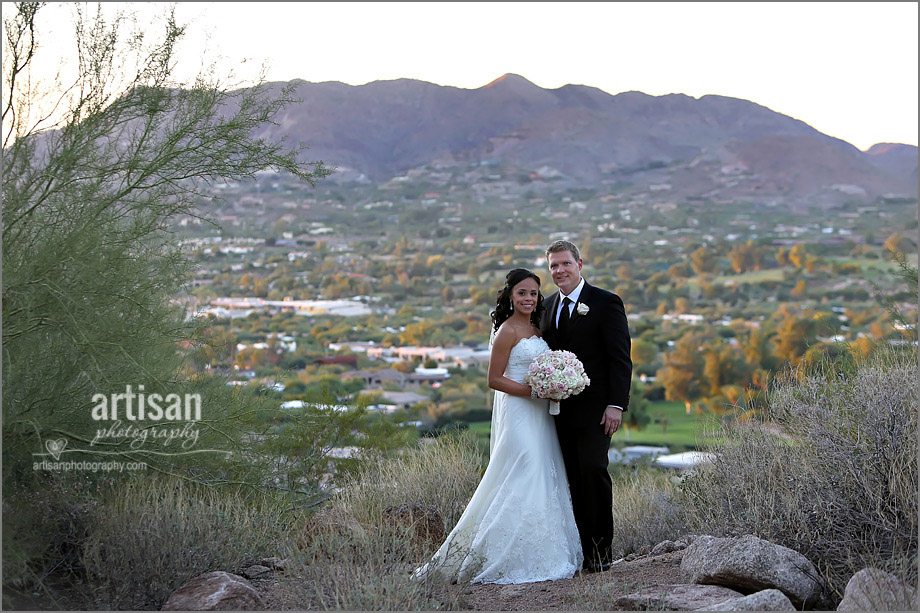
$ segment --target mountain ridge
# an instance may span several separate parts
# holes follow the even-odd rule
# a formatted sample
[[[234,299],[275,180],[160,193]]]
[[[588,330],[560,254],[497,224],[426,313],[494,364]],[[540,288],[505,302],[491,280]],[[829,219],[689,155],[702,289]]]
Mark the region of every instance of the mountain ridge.
[[[613,95],[592,86],[569,84],[553,89],[541,88],[518,74],[507,73],[480,87],[471,90],[413,79],[382,80],[356,86],[333,81],[315,83],[299,79],[290,82],[299,101],[286,107],[278,124],[265,134],[307,143],[309,157],[336,166],[352,169],[379,183],[439,159],[454,159],[461,163],[492,163],[529,169],[551,167],[575,183],[590,184],[607,181],[624,169],[648,167],[679,167],[707,160],[751,170],[764,185],[774,185],[784,197],[807,199],[841,184],[853,186],[851,194],[863,192],[868,199],[891,193],[917,195],[917,146],[879,143],[865,152],[840,139],[826,135],[804,122],[750,101],[711,93],[697,98],[679,92],[656,97],[636,90]],[[795,155],[799,147],[809,155]]]

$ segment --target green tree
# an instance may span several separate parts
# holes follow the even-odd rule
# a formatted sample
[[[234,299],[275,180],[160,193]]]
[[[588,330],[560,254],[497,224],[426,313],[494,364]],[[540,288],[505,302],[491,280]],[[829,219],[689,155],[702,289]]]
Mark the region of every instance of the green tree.
[[[741,273],[752,270],[757,271],[762,267],[764,258],[763,249],[756,243],[752,239],[747,242],[736,246],[728,254],[731,266],[734,272]]]
[[[637,379],[633,379],[631,385],[629,404],[627,410],[623,414],[623,422],[626,432],[626,440],[629,441],[631,430],[640,430],[646,427],[651,420],[649,413],[649,403],[645,396],[645,385]]]
[[[707,300],[712,300],[718,297],[724,286],[713,284],[713,276],[709,273],[700,274],[699,287],[703,298]]]
[[[681,279],[685,279],[691,277],[693,273],[693,270],[690,265],[684,262],[680,262],[669,267],[668,274],[671,279],[676,281]]]
[[[705,395],[712,397],[719,395],[728,396],[733,404],[740,394],[728,391],[734,389],[740,390],[742,385],[747,385],[750,381],[754,368],[746,362],[743,352],[739,349],[718,340],[707,344],[704,348],[703,355],[704,363],[703,376],[708,388]]]
[[[762,328],[758,327],[750,330],[741,337],[741,349],[747,364],[753,368],[759,367],[764,364],[764,359],[769,353],[769,335],[765,334]]]
[[[182,380],[175,342],[196,337],[196,322],[185,322],[185,312],[170,301],[185,280],[189,268],[168,231],[179,215],[192,216],[210,181],[243,180],[270,166],[311,184],[329,172],[321,165],[298,162],[301,149],[255,137],[291,99],[288,88],[271,93],[263,83],[232,91],[212,74],[204,74],[184,88],[172,79],[176,50],[184,31],[169,10],[161,23],[132,26],[121,15],[107,22],[101,6],[96,16],[87,17],[78,4],[75,36],[76,75],[65,86],[38,88],[39,76],[31,72],[43,53],[40,3],[21,3],[4,19],[3,110],[4,179],[3,184],[3,429],[4,475],[28,462],[42,440],[65,433],[75,437],[87,434],[94,394],[124,392],[127,385],[145,384],[149,394],[192,384]]]
[[[905,306],[897,300],[897,295],[888,294],[882,291],[878,284],[872,283],[875,290],[875,296],[887,313],[889,318],[895,323],[900,331],[908,340],[916,342],[918,338],[917,313],[916,305],[905,312]],[[887,253],[896,264],[898,268],[895,274],[907,288],[907,295],[916,297],[918,293],[918,268],[909,264],[904,253],[889,249]]]
[[[642,338],[633,338],[631,342],[631,359],[634,365],[638,367],[646,366],[654,364],[658,356],[658,349],[655,343]]]
[[[783,247],[779,247],[775,255],[776,260],[780,267],[784,267],[790,263],[789,256],[789,249]]]
[[[797,364],[805,354],[809,347],[815,344],[818,326],[816,321],[807,310],[801,314],[787,313],[780,321],[772,340],[775,346],[775,354],[780,360],[787,361],[793,365]]]
[[[694,271],[697,275],[714,272],[718,263],[717,255],[715,251],[705,246],[699,247],[690,254],[690,264]]]
[[[894,232],[888,237],[883,245],[883,249],[889,252],[902,253],[902,254],[909,253],[916,251],[912,242],[906,238],[899,232]]]
[[[705,339],[701,333],[691,332],[682,336],[676,343],[673,349],[664,356],[663,367],[657,371],[658,382],[664,387],[666,400],[684,402],[688,414],[690,413],[691,403],[702,395],[705,391],[702,386],[704,379],[703,374],[705,363],[700,349]]]
[[[690,302],[686,297],[680,296],[675,299],[674,304],[674,312],[677,314],[685,314],[689,312],[691,307]]]
[[[198,343],[194,345],[189,355],[195,367],[201,370],[206,370],[214,366],[220,366],[229,367],[234,361],[236,350],[236,337],[232,332],[224,328],[214,327],[207,327],[202,330]]]
[[[704,353],[704,370],[703,374],[709,389],[704,390],[708,396],[714,396],[720,392],[723,365],[722,360],[722,355],[719,351],[710,349]]]
[[[806,264],[808,254],[806,245],[803,243],[798,243],[791,248],[786,256],[789,262],[797,269],[804,269]]]

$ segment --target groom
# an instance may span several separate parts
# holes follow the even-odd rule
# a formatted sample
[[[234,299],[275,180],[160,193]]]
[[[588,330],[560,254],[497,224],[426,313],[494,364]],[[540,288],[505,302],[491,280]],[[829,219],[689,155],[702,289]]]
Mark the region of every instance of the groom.
[[[612,539],[612,484],[607,468],[607,455],[612,434],[618,430],[622,420],[622,412],[628,408],[632,366],[630,355],[631,344],[624,305],[620,297],[610,292],[587,284],[581,276],[583,261],[578,247],[570,242],[561,240],[553,243],[546,250],[547,261],[553,281],[560,290],[547,298],[541,324],[544,338],[552,350],[568,350],[580,358],[591,384],[581,393],[561,402],[560,414],[554,417],[570,488],[574,514],[582,543],[586,570],[593,572],[604,570],[610,567]]]

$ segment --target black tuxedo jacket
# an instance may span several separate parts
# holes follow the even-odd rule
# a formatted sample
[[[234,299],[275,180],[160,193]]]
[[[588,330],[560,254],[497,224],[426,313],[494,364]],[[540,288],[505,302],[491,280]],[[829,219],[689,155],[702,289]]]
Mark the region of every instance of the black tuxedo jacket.
[[[630,355],[631,343],[623,300],[614,293],[592,286],[585,282],[576,307],[572,312],[565,337],[556,329],[555,316],[561,297],[558,291],[548,297],[544,302],[546,309],[542,317],[541,328],[544,338],[551,349],[569,351],[575,354],[583,364],[590,383],[584,391],[561,402],[560,413],[556,419],[574,426],[586,426],[599,424],[605,408],[610,404],[628,409],[632,367]],[[578,307],[582,303],[589,309],[585,314],[579,314]]]

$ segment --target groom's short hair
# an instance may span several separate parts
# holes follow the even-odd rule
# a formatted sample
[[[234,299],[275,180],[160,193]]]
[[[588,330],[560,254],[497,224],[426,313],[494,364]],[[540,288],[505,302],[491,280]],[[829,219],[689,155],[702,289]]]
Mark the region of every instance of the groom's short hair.
[[[566,240],[559,240],[555,241],[547,247],[545,254],[548,258],[550,254],[563,251],[570,251],[575,259],[576,260],[581,260],[582,258],[580,251],[576,245]]]

